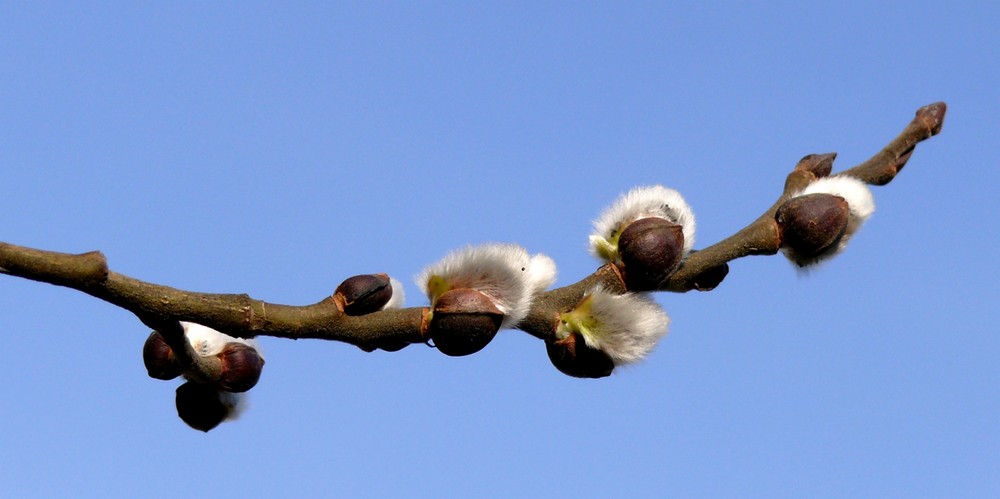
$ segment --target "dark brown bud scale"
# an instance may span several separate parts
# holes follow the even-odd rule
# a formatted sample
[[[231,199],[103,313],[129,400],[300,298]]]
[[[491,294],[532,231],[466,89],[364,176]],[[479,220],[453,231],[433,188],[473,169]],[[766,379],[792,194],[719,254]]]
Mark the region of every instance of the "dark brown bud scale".
[[[334,301],[339,310],[348,315],[365,315],[380,310],[391,299],[393,292],[390,279],[387,274],[369,274],[353,276],[340,283],[333,296]]]
[[[149,336],[144,344],[142,352],[143,360],[145,366],[148,374],[151,378],[162,380],[170,380],[175,378],[181,374],[183,368],[175,357],[171,348],[165,341],[159,332],[153,331]]]
[[[400,350],[410,345],[410,343],[403,341],[387,341],[389,340],[378,343],[377,348],[387,352],[395,352]]]
[[[724,279],[728,275],[729,269],[728,262],[717,266],[711,267],[697,275],[692,280],[693,288],[698,291],[710,291],[716,288]]]
[[[938,102],[921,107],[916,113],[914,120],[924,125],[927,129],[930,136],[940,133],[943,125],[943,121],[947,110],[947,105],[943,102]]]
[[[221,361],[221,371],[218,386],[223,390],[230,392],[246,392],[256,385],[261,375],[264,364],[264,360],[253,347],[239,342],[227,343],[218,356]]]
[[[817,178],[827,177],[831,174],[834,161],[837,155],[836,153],[827,153],[823,154],[810,154],[803,157],[793,169],[811,172]]]
[[[374,352],[376,350],[382,350],[388,352],[396,352],[410,345],[411,343],[401,340],[392,340],[388,339],[386,340],[380,340],[363,343],[356,345],[362,350],[368,353]]]
[[[849,219],[849,207],[847,201],[838,196],[822,193],[814,193],[789,199],[776,211],[775,218],[781,229],[782,245],[792,250],[801,257],[812,258],[820,255],[836,245],[845,232]]]
[[[177,388],[175,402],[178,415],[187,425],[199,431],[208,432],[224,421],[230,412],[230,407],[223,403],[217,389],[211,386],[188,381]]]
[[[644,218],[629,224],[621,234],[618,244],[623,266],[622,271],[625,283],[629,291],[646,291],[656,289],[677,269],[683,256],[684,240],[683,231],[680,225],[661,218]]]
[[[553,365],[561,372],[569,376],[580,378],[601,378],[609,376],[615,367],[613,362],[603,351],[587,346],[582,336],[576,333],[572,333],[562,340],[545,340],[546,348],[548,356]]]
[[[470,289],[453,289],[444,293],[436,300],[428,328],[428,335],[438,350],[449,356],[461,356],[473,354],[481,350],[496,336],[503,318],[503,313],[498,310],[490,298],[478,291]]]

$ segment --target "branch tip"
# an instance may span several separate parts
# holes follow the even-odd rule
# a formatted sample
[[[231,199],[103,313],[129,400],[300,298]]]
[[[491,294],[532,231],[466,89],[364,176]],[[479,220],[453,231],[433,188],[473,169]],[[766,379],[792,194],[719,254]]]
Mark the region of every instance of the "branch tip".
[[[938,102],[921,107],[917,110],[914,122],[920,122],[928,131],[930,136],[938,135],[942,128],[945,115],[947,110],[947,106],[945,102]]]

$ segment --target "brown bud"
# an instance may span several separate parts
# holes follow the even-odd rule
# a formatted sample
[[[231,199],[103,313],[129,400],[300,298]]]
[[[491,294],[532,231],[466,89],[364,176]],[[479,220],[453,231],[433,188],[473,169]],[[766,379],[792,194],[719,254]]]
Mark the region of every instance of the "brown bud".
[[[383,340],[368,342],[357,345],[359,348],[368,353],[373,352],[378,349],[388,352],[396,352],[410,345],[411,343],[401,340],[393,340],[389,339],[387,340]]]
[[[183,384],[177,388],[175,402],[178,415],[188,426],[200,431],[207,432],[217,426],[226,419],[232,409],[222,401],[219,391],[214,387],[189,381]]]
[[[832,171],[832,167],[838,153],[827,153],[825,154],[811,154],[804,156],[794,168],[796,170],[807,171],[812,173],[817,178],[828,177]]]
[[[927,127],[928,131],[931,136],[938,134],[942,130],[943,122],[947,109],[947,105],[943,102],[939,102],[924,106],[917,110],[914,121]]]
[[[450,356],[461,356],[473,354],[483,349],[495,336],[498,331],[504,315],[498,310],[490,298],[476,290],[468,289],[453,289],[444,293],[436,300],[429,325],[428,334],[439,351]]]
[[[395,352],[400,350],[410,345],[410,343],[403,341],[384,341],[378,344],[377,348],[383,350],[387,352]]]
[[[702,291],[711,291],[721,283],[727,275],[730,269],[727,262],[717,266],[711,267],[697,275],[692,280],[692,284],[695,290]]]
[[[847,201],[838,196],[822,193],[814,193],[789,199],[776,211],[775,218],[781,228],[782,246],[790,249],[800,258],[813,258],[822,254],[836,245],[845,232],[849,217],[849,207]]]
[[[601,378],[609,376],[615,367],[613,361],[602,351],[586,345],[585,340],[578,333],[572,333],[562,340],[546,340],[546,348],[548,356],[553,365],[561,372],[567,375],[580,378]]]
[[[369,275],[359,275],[348,278],[339,285],[333,296],[334,301],[339,310],[348,315],[362,315],[378,311],[391,299],[393,291],[388,274],[371,274]]]
[[[230,342],[224,346],[223,350],[217,355],[221,361],[221,370],[218,385],[221,389],[230,392],[246,392],[256,385],[261,375],[264,364],[264,360],[253,347],[240,342]]]
[[[681,226],[661,218],[645,218],[636,221],[627,226],[621,234],[618,244],[623,266],[622,271],[626,286],[631,291],[645,291],[658,288],[677,268],[683,255],[684,238]]]
[[[175,378],[181,374],[182,369],[171,348],[165,341],[159,332],[153,331],[149,336],[144,344],[142,352],[143,360],[145,366],[148,374],[151,378],[163,380],[170,380]]]

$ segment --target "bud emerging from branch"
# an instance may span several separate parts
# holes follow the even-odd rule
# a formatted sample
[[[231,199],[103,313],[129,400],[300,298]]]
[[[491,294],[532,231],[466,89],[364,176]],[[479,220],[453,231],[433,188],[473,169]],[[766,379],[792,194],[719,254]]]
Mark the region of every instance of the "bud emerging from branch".
[[[601,356],[586,349],[597,350],[610,361],[613,366],[637,362],[644,358],[667,332],[670,319],[658,304],[646,295],[629,293],[622,295],[613,294],[597,286],[574,309],[560,314],[560,321],[556,333],[556,341],[547,343],[550,359],[563,373],[583,377],[602,377],[607,368]]]
[[[723,264],[711,267],[696,275],[692,280],[693,289],[700,291],[710,291],[716,288],[725,278],[729,272],[729,267],[728,263],[721,263]],[[696,253],[698,250],[692,250],[691,253]]]
[[[568,334],[565,338],[553,340],[546,340],[546,350],[552,364],[561,372],[567,375],[580,378],[601,378],[609,376],[612,372],[615,366],[611,358],[601,350],[587,346],[581,334],[573,332]]]
[[[675,190],[657,185],[633,189],[604,211],[594,223],[594,232],[590,237],[590,250],[594,255],[619,267],[629,290],[654,290],[676,270],[680,262],[693,247],[695,234],[695,220],[693,212],[680,194]]]
[[[153,331],[149,336],[144,344],[142,353],[143,357],[143,361],[148,374],[151,378],[163,380],[170,380],[179,376],[182,372],[182,367],[176,358],[171,348],[165,341],[159,332]]]
[[[491,301],[493,306],[503,314],[501,328],[513,327],[525,317],[529,310],[534,295],[548,288],[555,281],[556,267],[551,258],[542,254],[530,255],[522,247],[512,244],[489,244],[476,247],[469,247],[452,252],[440,261],[430,266],[417,276],[416,281],[421,290],[428,296],[433,311],[436,303],[445,292],[455,289],[471,289],[483,294]]]
[[[200,431],[207,432],[214,428],[224,421],[236,419],[241,412],[245,405],[243,395],[221,391],[208,385],[188,381],[177,388],[176,392],[175,403],[178,415],[187,425]]]
[[[220,359],[221,369],[217,380],[212,380],[220,389],[230,392],[245,392],[255,386],[259,379],[265,362],[255,341],[248,339],[236,338],[199,324],[186,322],[181,322],[185,334],[195,353],[202,357],[216,356]]]
[[[218,384],[221,389],[228,392],[246,392],[255,386],[259,380],[264,365],[264,361],[255,348],[242,343],[229,342],[218,355],[222,365],[220,377]]]
[[[348,315],[362,315],[389,308],[399,308],[403,302],[403,288],[400,282],[384,274],[357,275],[349,278],[339,285],[332,298],[338,309]]]
[[[473,354],[481,350],[493,339],[500,328],[504,316],[489,297],[478,291],[471,289],[453,289],[443,293],[435,302],[429,323],[428,334],[440,352],[450,356],[461,356]]]
[[[800,268],[814,265],[831,258],[845,249],[848,241],[874,211],[874,200],[870,189],[861,181],[848,176],[824,177],[811,183],[801,192],[788,199],[776,212],[775,218],[781,228],[782,251],[788,259]]]
[[[655,290],[677,269],[684,254],[684,238],[681,226],[660,218],[643,218],[628,225],[622,232],[619,238],[620,267],[627,289],[635,291]]]

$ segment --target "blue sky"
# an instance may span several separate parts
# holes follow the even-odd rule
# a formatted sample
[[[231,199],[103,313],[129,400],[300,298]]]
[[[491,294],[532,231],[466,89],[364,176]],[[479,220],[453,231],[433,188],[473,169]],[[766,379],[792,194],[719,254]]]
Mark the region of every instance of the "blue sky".
[[[148,331],[129,313],[74,291],[0,275],[0,400],[0,495],[7,497],[341,496],[348,497],[834,497],[995,496],[1000,490],[1000,345],[992,319],[997,298],[998,124],[1000,70],[995,63],[998,9],[987,2],[856,3],[829,7],[792,3],[542,2],[452,3],[30,3],[0,4],[0,241],[68,252],[102,250],[114,271],[187,290],[248,293],[267,302],[314,304],[352,274],[386,271],[406,282],[409,306],[424,305],[411,277],[449,251],[469,243],[516,242],[557,260],[560,286],[580,279],[598,266],[585,250],[590,221],[618,195],[636,185],[662,183],[682,191],[698,215],[698,247],[721,240],[757,216],[778,196],[786,173],[804,154],[836,151],[838,171],[867,158],[898,133],[921,105],[945,100],[950,108],[943,133],[921,146],[891,186],[875,189],[877,212],[840,258],[802,278],[779,256],[737,260],[723,286],[711,293],[656,296],[672,317],[671,332],[647,361],[602,380],[571,380],[550,366],[541,342],[517,331],[503,332],[485,351],[452,359],[424,346],[368,354],[342,343],[262,339],[268,362],[245,416],[205,434],[186,428],[173,412],[174,383],[147,379],[139,353]]]

